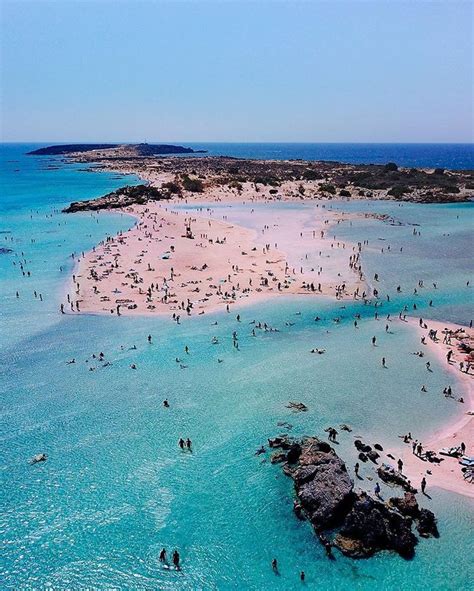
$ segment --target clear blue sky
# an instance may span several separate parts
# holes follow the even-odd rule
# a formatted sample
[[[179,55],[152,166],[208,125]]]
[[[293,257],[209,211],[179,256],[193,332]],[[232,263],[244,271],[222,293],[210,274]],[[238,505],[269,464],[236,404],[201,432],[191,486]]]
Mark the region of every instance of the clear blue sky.
[[[203,1],[77,0],[45,1],[1,0],[1,140],[6,141],[243,141],[468,142],[473,140],[472,2],[455,1],[387,0],[316,1]]]

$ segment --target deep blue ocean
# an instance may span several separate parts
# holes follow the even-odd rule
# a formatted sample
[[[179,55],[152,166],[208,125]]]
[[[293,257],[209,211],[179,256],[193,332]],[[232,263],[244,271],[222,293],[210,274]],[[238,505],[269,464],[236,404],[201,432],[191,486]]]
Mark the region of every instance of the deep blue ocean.
[[[296,159],[333,161],[357,164],[384,164],[388,162],[395,162],[402,167],[424,167],[431,168],[440,167],[452,169],[465,170],[474,168],[474,144],[391,144],[335,143],[179,143],[197,149],[207,150],[209,155],[222,155],[240,158],[271,159]]]
[[[354,561],[340,556],[329,562],[307,523],[298,521],[292,511],[292,482],[254,451],[284,428],[277,423],[292,423],[291,433],[323,435],[327,425],[352,424],[355,433],[342,436],[338,450],[351,467],[355,461],[354,434],[387,447],[399,445],[398,435],[410,430],[421,439],[459,412],[459,405],[440,394],[448,383],[457,391],[459,385],[445,366],[429,354],[422,360],[410,353],[420,348],[419,335],[406,324],[394,321],[388,335],[371,306],[322,298],[286,298],[243,308],[239,324],[233,314],[219,313],[186,319],[178,326],[168,318],[61,315],[58,311],[73,264],[70,254],[87,250],[107,236],[134,226],[133,218],[115,213],[65,215],[60,210],[71,201],[98,196],[139,178],[92,171],[82,165],[61,164],[60,159],[27,157],[23,154],[34,145],[1,145],[0,244],[0,302],[1,490],[1,590],[66,590],[195,591],[199,590],[452,591],[472,589],[474,500],[434,489],[420,502],[438,515],[440,539],[421,539],[412,562],[384,552],[367,561]],[[337,227],[337,239],[352,242],[367,239],[372,246],[362,257],[368,276],[381,269],[380,289],[392,293],[399,282],[404,289],[380,310],[395,316],[404,305],[413,305],[413,288],[421,277],[427,286],[417,297],[418,315],[467,323],[473,318],[472,261],[474,204],[421,205],[363,201],[330,205],[349,211],[389,213],[406,225],[392,226],[370,219]],[[472,168],[472,146],[378,146],[319,144],[212,144],[212,152],[247,157],[331,159],[370,162],[394,161],[405,166]],[[181,552],[182,572],[163,569],[157,556],[162,547]],[[245,226],[249,217],[245,207],[220,206],[216,211]],[[280,329],[251,338],[251,321],[255,319]],[[287,207],[312,208],[312,204],[274,204],[260,206],[275,208],[283,221]],[[189,436],[193,440],[194,454],[180,453],[176,440]],[[306,403],[309,412],[294,415],[286,406],[291,399]],[[188,368],[181,370],[174,360],[189,346]],[[371,467],[363,466],[363,487],[373,490]],[[28,460],[37,453],[46,453],[49,461],[31,466]],[[110,365],[102,368],[92,356],[103,350]],[[279,558],[280,576],[274,576],[270,564],[273,557]],[[326,348],[326,356],[307,355],[314,346]],[[232,331],[238,331],[240,351],[232,347]],[[380,251],[388,240],[394,247],[391,255]],[[385,498],[400,493],[382,485]],[[358,331],[353,328],[354,314],[362,315]],[[388,359],[388,370],[380,368],[380,355]],[[413,237],[412,223],[417,223],[421,235]],[[306,571],[305,586],[299,580],[299,571]],[[420,384],[427,384],[428,394],[420,395]],[[377,335],[378,348],[370,346],[372,335]],[[171,409],[163,409],[163,398],[170,400]],[[23,276],[19,262],[32,274]],[[211,148],[209,144],[191,144],[196,148]],[[215,334],[221,344],[210,343]]]
[[[208,155],[217,156],[221,155],[239,158],[270,159],[293,159],[333,161],[357,164],[384,164],[388,162],[395,162],[402,167],[423,167],[432,168],[439,167],[460,170],[467,170],[474,169],[474,144],[447,144],[411,143],[405,144],[383,143],[246,143],[194,142],[162,142],[176,144],[190,147],[196,150],[206,150]],[[21,152],[51,144],[43,143],[41,144],[3,144],[3,149],[8,146],[9,150],[18,148]]]

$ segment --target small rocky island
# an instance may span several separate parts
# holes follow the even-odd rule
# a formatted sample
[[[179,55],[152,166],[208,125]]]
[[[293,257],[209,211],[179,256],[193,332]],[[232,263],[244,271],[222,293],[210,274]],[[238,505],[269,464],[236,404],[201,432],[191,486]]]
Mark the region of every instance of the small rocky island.
[[[102,152],[106,151],[109,158],[137,158],[158,155],[183,154],[188,154],[195,153],[194,149],[176,145],[139,143],[141,144],[78,144],[54,145],[41,148],[28,152],[28,155],[49,156],[67,155],[94,152],[99,158],[103,156]]]
[[[171,194],[164,190],[160,190],[151,186],[142,184],[134,186],[125,186],[118,189],[99,198],[72,203],[62,211],[65,213],[73,213],[85,211],[95,211],[105,209],[111,209],[124,208],[131,205],[140,204],[144,204],[149,201],[155,201],[166,200],[170,198]]]
[[[299,519],[308,519],[328,554],[332,558],[332,547],[338,548],[343,554],[353,558],[367,558],[382,550],[394,551],[407,560],[413,557],[418,540],[412,530],[414,524],[419,535],[423,537],[438,536],[435,516],[431,511],[419,507],[413,487],[405,490],[404,497],[392,497],[386,502],[354,487],[354,483],[347,470],[345,463],[328,443],[315,437],[306,437],[299,441],[285,436],[269,439],[269,447],[281,450],[272,456],[272,463],[283,462],[283,472],[293,479],[295,488],[294,510]]]

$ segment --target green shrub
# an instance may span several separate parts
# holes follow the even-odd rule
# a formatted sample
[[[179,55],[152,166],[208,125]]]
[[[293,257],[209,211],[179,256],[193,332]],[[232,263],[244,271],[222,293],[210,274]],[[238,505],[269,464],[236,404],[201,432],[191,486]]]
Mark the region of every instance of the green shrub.
[[[230,182],[228,186],[233,189],[235,189],[239,192],[241,192],[243,188],[242,184],[239,182],[235,180],[234,180]]]
[[[187,174],[183,174],[182,180],[183,188],[188,191],[193,192],[199,193],[203,192],[204,186],[201,180],[197,179],[191,179]]]
[[[324,178],[324,176],[318,171],[311,169],[305,169],[302,174],[302,178],[305,180],[320,180]]]
[[[394,186],[396,187],[392,187],[388,192],[388,195],[398,198],[404,195],[405,194],[410,192],[410,190],[408,187],[400,186]]]
[[[171,181],[167,182],[162,185],[162,189],[166,189],[169,193],[174,194],[180,194],[181,192],[181,188],[179,184],[175,182]]]
[[[319,191],[322,192],[326,192],[331,194],[334,195],[336,194],[336,188],[335,186],[331,184],[324,183],[319,186]]]

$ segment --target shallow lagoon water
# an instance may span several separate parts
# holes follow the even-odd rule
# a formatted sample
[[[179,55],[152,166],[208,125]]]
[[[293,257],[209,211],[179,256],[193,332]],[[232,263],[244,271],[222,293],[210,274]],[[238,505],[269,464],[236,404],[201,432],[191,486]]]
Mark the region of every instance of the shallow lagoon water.
[[[276,423],[286,421],[293,425],[293,434],[321,434],[326,426],[344,422],[354,426],[354,433],[341,435],[340,453],[352,465],[354,434],[390,447],[398,442],[397,434],[410,430],[421,437],[458,411],[457,404],[442,397],[441,390],[453,378],[432,358],[433,374],[427,374],[423,361],[409,353],[419,348],[418,335],[402,322],[394,322],[389,335],[384,332],[385,322],[373,320],[373,308],[350,302],[337,303],[328,299],[288,298],[241,309],[242,323],[225,313],[187,319],[179,327],[168,319],[57,315],[57,305],[66,275],[54,272],[44,278],[45,307],[13,298],[2,311],[9,330],[1,350],[3,482],[2,488],[3,588],[20,589],[301,589],[298,572],[306,571],[308,589],[469,589],[474,502],[435,489],[426,505],[439,515],[440,540],[420,540],[415,559],[409,562],[387,553],[358,563],[339,556],[329,563],[307,524],[299,522],[292,513],[291,481],[276,467],[253,453],[267,438],[285,430]],[[42,252],[43,276],[51,266],[68,265],[68,255],[131,223],[129,218],[102,215],[98,218],[70,216],[59,254],[49,235],[38,230],[36,248]],[[163,570],[157,561],[160,547],[180,548],[184,569],[179,573]],[[281,331],[250,336],[252,319],[267,322]],[[103,350],[112,365],[89,372],[92,354]],[[460,307],[470,303],[460,281],[452,314],[457,317]],[[177,438],[191,436],[195,450],[193,455],[179,452]],[[294,415],[285,407],[289,400],[302,400],[310,411]],[[39,451],[49,454],[48,462],[31,467],[27,460]],[[276,555],[282,576],[274,576],[269,563]],[[238,330],[240,351],[232,348],[231,331]],[[357,331],[352,326],[353,313],[360,312],[363,318]],[[323,346],[327,355],[309,355],[309,348]],[[346,229],[364,239],[365,226],[356,231],[355,225]],[[186,358],[187,369],[180,370],[175,357]],[[369,342],[374,333],[380,344],[374,351]],[[380,368],[380,356],[387,356],[388,370]],[[428,383],[429,395],[420,394],[420,384]],[[28,218],[17,228],[28,234]],[[406,296],[402,295],[393,305],[394,314]],[[407,285],[418,279],[415,272],[406,278]],[[164,397],[170,399],[171,409],[161,407]],[[210,343],[213,335],[219,336],[220,345]],[[383,495],[398,493],[383,487]],[[436,310],[423,307],[424,316]],[[455,231],[450,245],[458,245]],[[24,315],[32,305],[36,314]],[[154,344],[145,342],[151,332]],[[65,365],[74,356],[78,363]],[[315,314],[324,320],[314,324]]]

